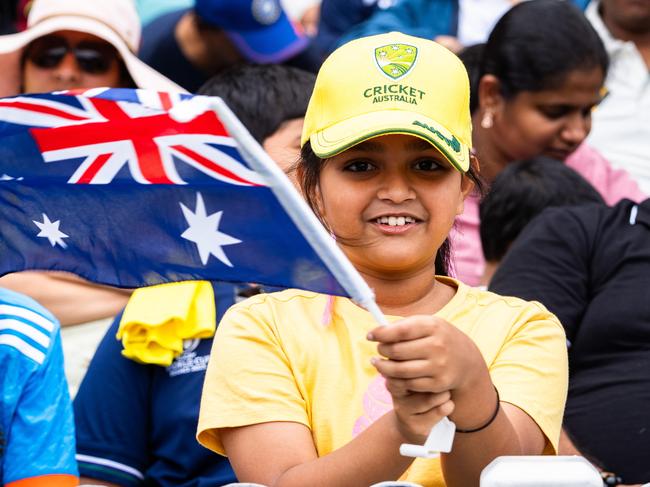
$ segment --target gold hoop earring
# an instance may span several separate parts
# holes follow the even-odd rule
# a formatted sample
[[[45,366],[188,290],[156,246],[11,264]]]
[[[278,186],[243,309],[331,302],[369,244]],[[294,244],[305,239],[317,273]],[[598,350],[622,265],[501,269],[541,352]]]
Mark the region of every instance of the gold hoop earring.
[[[493,115],[491,111],[486,111],[483,116],[480,124],[482,128],[486,129],[490,129],[493,125]]]

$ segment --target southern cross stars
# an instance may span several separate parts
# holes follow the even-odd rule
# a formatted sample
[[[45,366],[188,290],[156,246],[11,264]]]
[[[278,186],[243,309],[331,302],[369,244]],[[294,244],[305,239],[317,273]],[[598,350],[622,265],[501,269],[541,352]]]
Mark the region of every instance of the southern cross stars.
[[[220,261],[230,267],[234,267],[222,249],[223,246],[241,243],[241,241],[219,231],[219,226],[223,211],[207,215],[205,205],[201,194],[197,192],[196,210],[193,212],[180,202],[181,209],[189,226],[182,234],[182,237],[196,244],[203,265],[206,265],[211,254]]]
[[[40,222],[33,220],[33,222],[40,230],[36,237],[47,238],[53,248],[58,244],[63,248],[67,248],[67,244],[62,240],[65,238],[69,238],[69,236],[59,230],[60,220],[52,222],[47,215],[43,212],[43,222]]]

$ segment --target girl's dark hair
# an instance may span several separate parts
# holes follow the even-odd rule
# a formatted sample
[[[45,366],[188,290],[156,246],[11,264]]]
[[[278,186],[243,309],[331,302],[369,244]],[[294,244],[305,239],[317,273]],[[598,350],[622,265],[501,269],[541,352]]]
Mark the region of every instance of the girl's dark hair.
[[[485,44],[468,48],[460,55],[470,75],[471,93],[470,108],[473,113],[478,107],[478,86],[481,78],[488,73],[500,79],[501,93],[505,98],[511,98],[523,91],[537,91],[554,88],[562,84],[572,71],[600,68],[605,76],[608,68],[608,57],[602,41],[582,12],[567,0],[531,0],[517,4],[498,21]]]
[[[317,156],[313,151],[308,141],[301,149],[301,157],[295,168],[303,195],[308,204],[322,223],[326,226],[318,210],[317,188],[318,188],[320,174],[325,161]],[[435,263],[435,275],[448,276],[452,252],[451,245],[447,237],[437,252]],[[470,164],[470,168],[465,175],[474,183],[474,192],[482,197],[484,190],[484,185],[474,164]]]

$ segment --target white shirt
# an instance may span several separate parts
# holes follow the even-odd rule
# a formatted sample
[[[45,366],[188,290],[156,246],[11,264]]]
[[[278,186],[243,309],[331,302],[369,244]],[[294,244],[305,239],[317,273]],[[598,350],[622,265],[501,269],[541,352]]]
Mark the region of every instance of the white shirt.
[[[464,46],[468,46],[479,43],[485,42],[497,21],[516,3],[511,0],[459,0],[458,28],[457,37],[460,43]]]
[[[598,12],[600,0],[593,0],[587,8],[585,14],[602,39],[610,58],[610,66],[606,84],[609,94],[593,112],[592,130],[587,140],[588,144],[595,148],[607,158],[613,166],[627,170],[633,178],[637,180],[642,191],[650,195],[650,73],[640,53],[633,42],[619,40],[614,38],[607,28]]]

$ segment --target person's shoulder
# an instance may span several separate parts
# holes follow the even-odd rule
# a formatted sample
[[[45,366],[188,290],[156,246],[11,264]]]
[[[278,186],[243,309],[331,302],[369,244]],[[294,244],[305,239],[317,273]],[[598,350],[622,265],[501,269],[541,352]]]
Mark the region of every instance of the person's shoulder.
[[[303,322],[320,322],[324,312],[331,308],[334,301],[332,297],[310,291],[295,289],[289,289],[281,291],[268,293],[262,293],[251,297],[232,306],[226,312],[223,319],[220,323],[219,328],[223,327],[224,323],[236,322],[240,326],[245,323],[254,328],[261,326],[275,330],[287,328],[288,321],[299,320]]]
[[[179,8],[159,15],[153,18],[153,19],[143,26],[143,42],[149,34],[168,35],[173,35],[174,31],[176,25],[184,15],[190,12],[191,8]]]
[[[650,198],[648,198],[643,201],[639,203],[639,207],[643,208],[645,212],[650,212]]]
[[[14,306],[30,310],[51,321],[58,327],[58,320],[54,317],[52,313],[45,308],[32,298],[26,295],[16,292],[12,290],[0,287],[0,306]]]
[[[612,212],[612,208],[602,203],[587,203],[581,205],[561,207],[549,207],[545,209],[530,222],[522,232],[521,239],[524,240],[531,235],[542,234],[546,237],[553,235],[560,238],[569,240],[575,237],[575,232],[591,233],[597,229],[601,221],[608,216]],[[614,208],[623,208],[626,202],[634,204],[628,200],[622,200]]]
[[[0,349],[6,354],[21,358],[37,366],[42,365],[50,352],[55,337],[58,332],[59,324],[55,317],[47,310],[30,297],[0,287]]]
[[[298,305],[308,305],[313,303],[326,301],[327,296],[315,292],[297,289],[287,289],[285,290],[268,293],[261,293],[246,299],[232,306],[231,309],[247,309],[252,310],[259,307],[271,307],[275,308],[280,307]]]
[[[153,19],[143,27],[142,34],[142,41],[138,53],[138,57],[145,60],[149,58],[157,48],[170,42],[175,42],[175,32],[176,26],[181,19],[191,9],[184,8],[161,14]]]
[[[650,212],[650,198],[648,198],[638,203],[628,199],[623,199],[610,207],[605,207],[600,210],[603,217],[612,217],[620,219],[632,225],[634,224],[639,212]]]
[[[498,316],[507,319],[495,320],[495,324],[499,322],[508,326],[518,327],[532,321],[548,321],[551,325],[562,328],[556,316],[552,313],[541,303],[537,301],[531,301],[508,295],[503,295],[477,287],[472,287],[459,282],[459,292],[462,293],[463,301],[459,306],[472,310],[480,315]]]
[[[536,301],[530,301],[513,296],[503,295],[477,287],[473,287],[467,286],[468,290],[467,294],[469,299],[475,302],[479,307],[487,307],[494,306],[517,310],[525,310],[530,313],[535,314],[551,314],[544,305]]]
[[[552,224],[573,222],[586,228],[598,231],[607,231],[621,225],[629,225],[633,223],[634,219],[640,208],[645,207],[650,209],[650,200],[638,204],[628,199],[623,199],[614,205],[610,206],[603,204],[593,203],[563,208],[547,208],[540,216]]]

